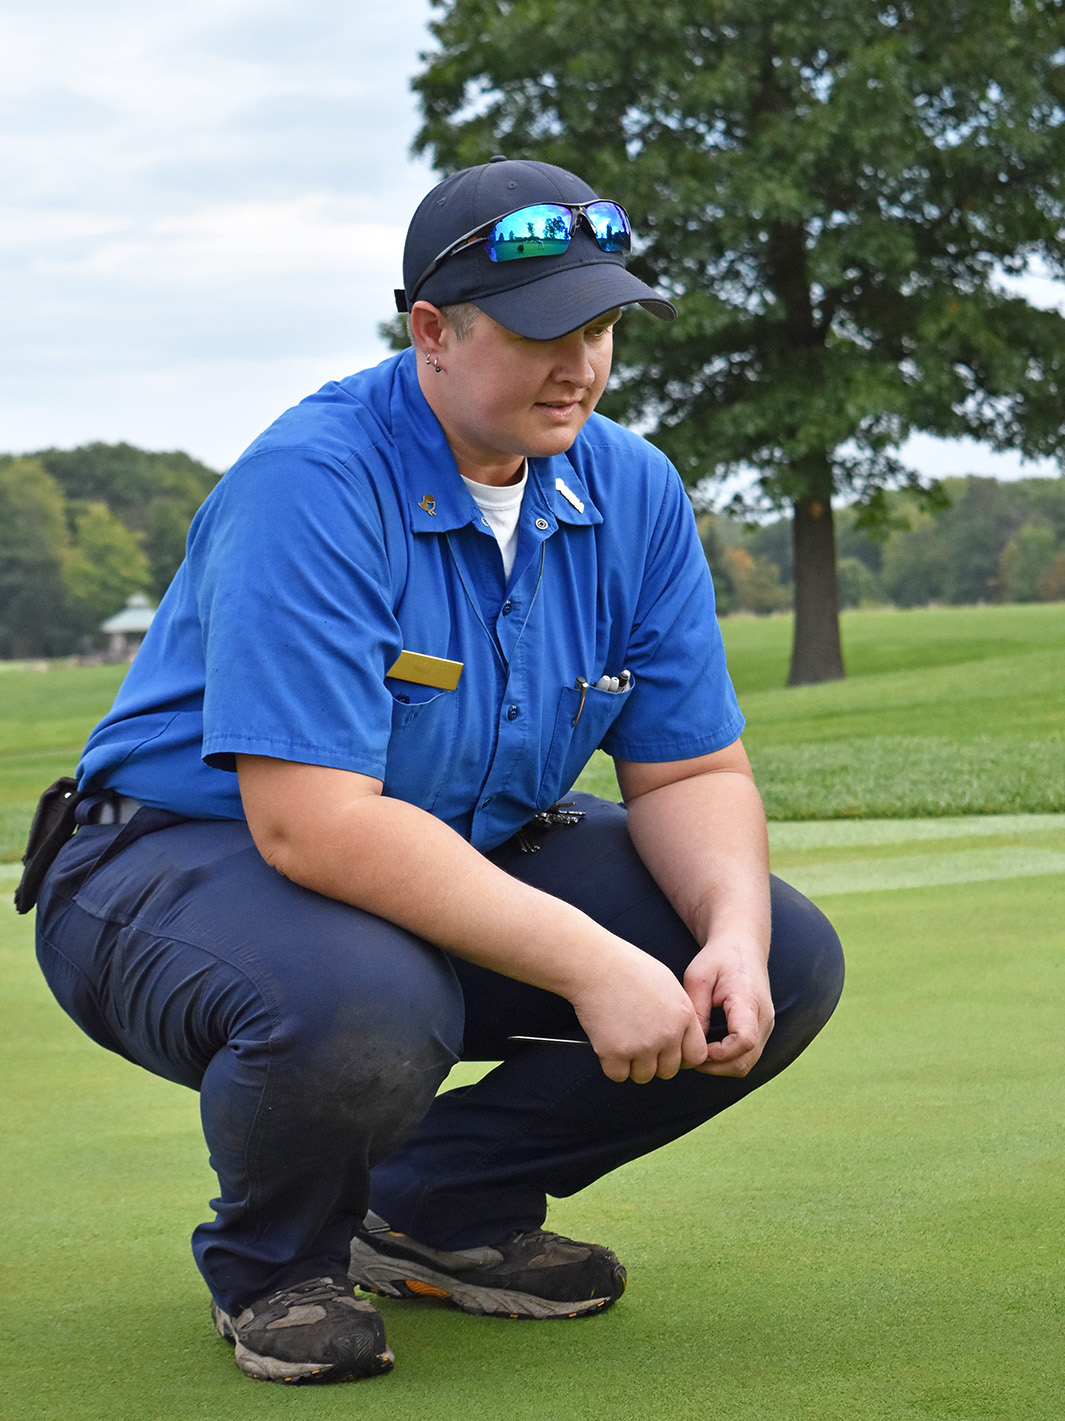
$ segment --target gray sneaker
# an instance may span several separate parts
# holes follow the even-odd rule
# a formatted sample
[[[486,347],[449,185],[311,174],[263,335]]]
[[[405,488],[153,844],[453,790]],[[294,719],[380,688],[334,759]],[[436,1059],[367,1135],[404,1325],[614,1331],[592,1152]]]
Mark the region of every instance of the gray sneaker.
[[[356,1380],[390,1371],[395,1359],[386,1344],[382,1319],[368,1301],[355,1298],[347,1287],[325,1276],[280,1291],[249,1306],[233,1319],[212,1302],[212,1316],[219,1333],[235,1346],[236,1365],[251,1378],[291,1384],[333,1382]]]
[[[570,1240],[542,1230],[515,1233],[499,1244],[451,1252],[435,1249],[390,1229],[385,1222],[370,1214],[352,1240],[350,1277],[359,1288],[396,1298],[425,1297],[442,1299],[468,1313],[517,1318],[573,1318],[601,1312],[613,1304],[625,1290],[626,1272],[612,1251],[601,1246]]]

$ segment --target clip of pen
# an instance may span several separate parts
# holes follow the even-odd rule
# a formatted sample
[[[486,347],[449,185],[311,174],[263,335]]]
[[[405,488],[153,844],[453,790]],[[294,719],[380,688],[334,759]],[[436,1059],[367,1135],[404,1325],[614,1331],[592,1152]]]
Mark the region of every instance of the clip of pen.
[[[576,678],[575,689],[580,692],[580,699],[577,711],[572,721],[572,726],[576,727],[583,711],[589,687],[589,683],[585,677],[580,675]]]

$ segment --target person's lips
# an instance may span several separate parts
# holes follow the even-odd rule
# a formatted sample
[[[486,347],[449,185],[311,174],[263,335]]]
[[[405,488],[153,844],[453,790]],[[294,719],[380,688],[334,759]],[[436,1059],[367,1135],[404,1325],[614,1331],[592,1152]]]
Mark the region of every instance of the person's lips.
[[[562,423],[571,417],[580,408],[579,401],[571,400],[572,401],[546,402],[539,402],[537,408],[545,412],[548,417]]]

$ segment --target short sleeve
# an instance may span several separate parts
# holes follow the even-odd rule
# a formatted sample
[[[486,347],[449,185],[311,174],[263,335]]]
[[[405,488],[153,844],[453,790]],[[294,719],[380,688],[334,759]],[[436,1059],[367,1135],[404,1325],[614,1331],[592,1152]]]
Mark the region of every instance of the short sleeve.
[[[277,449],[250,456],[228,473],[190,540],[186,563],[202,629],[205,672],[203,758],[212,767],[232,770],[236,753],[263,755],[384,776],[392,702],[384,684],[385,672],[399,652],[400,636],[390,603],[395,557],[390,568],[382,517],[366,476],[301,449]]]
[[[692,508],[678,474],[670,468],[648,546],[630,639],[629,659],[639,690],[604,739],[603,748],[615,757],[648,762],[695,757],[730,745],[743,731],[744,722],[726,666],[724,647],[716,614],[712,579],[698,535]]]

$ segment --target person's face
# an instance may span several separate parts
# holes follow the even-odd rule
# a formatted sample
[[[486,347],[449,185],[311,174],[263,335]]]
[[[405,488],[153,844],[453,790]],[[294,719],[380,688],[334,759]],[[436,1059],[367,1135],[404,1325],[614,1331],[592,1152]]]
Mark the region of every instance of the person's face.
[[[612,358],[612,328],[621,313],[615,308],[575,332],[547,342],[522,338],[480,312],[464,340],[447,329],[438,358],[444,374],[427,373],[422,385],[453,449],[462,474],[486,482],[507,482],[526,456],[543,457],[567,451],[599,401],[608,377]]]

